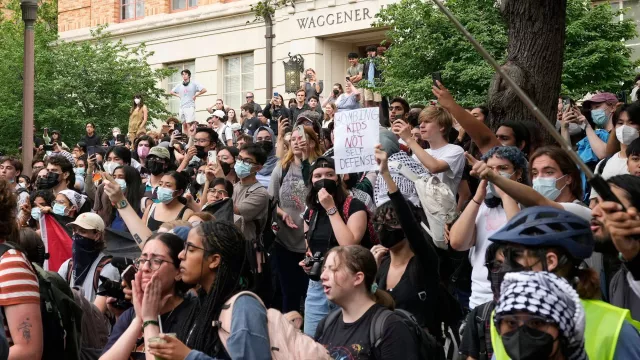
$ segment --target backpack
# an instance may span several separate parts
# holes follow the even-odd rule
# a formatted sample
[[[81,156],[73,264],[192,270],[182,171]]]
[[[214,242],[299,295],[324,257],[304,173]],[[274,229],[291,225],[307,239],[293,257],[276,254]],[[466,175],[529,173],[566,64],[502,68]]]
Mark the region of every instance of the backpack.
[[[112,262],[112,256],[104,255],[100,260],[97,266],[94,274],[93,283],[93,288],[96,293],[98,292],[100,274],[104,267]],[[73,263],[73,259],[71,258],[68,263],[66,280],[68,284],[71,284],[72,276]]]
[[[476,314],[480,313],[481,310],[481,315],[476,315],[474,321],[477,329],[479,349],[479,356],[478,360],[489,360],[488,350],[491,349],[491,352],[493,352],[491,344],[491,336],[487,336],[486,331],[486,323],[490,320],[491,314],[496,305],[494,301],[491,301],[484,304],[479,305]]]
[[[384,308],[379,308],[373,316],[369,333],[369,339],[371,346],[371,355],[375,359],[374,350],[380,346],[384,334],[385,322],[390,315],[395,314],[401,318],[403,322],[408,326],[414,338],[419,354],[418,358],[425,360],[444,360],[445,358],[443,349],[432,335],[422,329],[419,325],[415,317],[408,311],[396,308],[394,311]],[[318,327],[322,329],[322,335],[326,332],[329,326],[338,319],[339,315],[342,313],[342,309],[336,309],[328,314]]]
[[[224,147],[227,147],[227,140],[229,140],[226,136],[226,130],[228,127],[229,126],[225,123],[222,131],[220,140],[221,140]],[[234,147],[237,143],[237,140],[236,135],[234,131],[232,131],[232,139],[233,145]]]
[[[366,208],[367,216],[367,231],[369,235],[370,243],[361,243],[362,246],[369,249],[375,245],[379,244],[378,235],[374,229],[372,221],[373,215]],[[341,215],[346,225],[348,221],[348,216],[350,208],[351,203],[353,199],[353,196],[348,196],[344,202]],[[309,219],[313,219],[314,209],[310,208],[309,211]],[[311,229],[311,225],[309,228]]]
[[[251,265],[251,271],[254,277],[252,290],[260,297],[261,301],[270,307],[274,293],[272,283],[271,268],[268,256],[268,251],[275,240],[275,235],[272,229],[271,220],[275,212],[276,204],[270,198],[265,225],[261,226],[259,220],[254,220],[256,231],[256,237],[252,247],[248,249],[248,258]],[[266,188],[262,185],[258,181],[247,190],[245,197],[249,195],[260,188]]]
[[[43,337],[43,354],[42,359],[46,360],[61,359],[76,359],[80,357],[82,322],[83,313],[81,308],[76,304],[73,293],[70,287],[58,273],[44,270],[36,264],[31,263],[39,283]],[[0,256],[10,249],[21,250],[11,244],[0,244]]]
[[[438,177],[434,175],[424,177],[420,177],[407,167],[398,162],[392,162],[388,165],[396,167],[401,174],[414,182],[416,191],[420,200],[423,210],[427,218],[428,224],[421,223],[423,228],[431,237],[433,242],[438,248],[446,250],[448,247],[444,237],[445,229],[445,225],[453,221],[457,215],[457,205],[456,198],[449,186],[440,181]]]
[[[330,360],[331,358],[326,348],[322,345],[318,343],[295,327],[282,313],[274,309],[267,309],[267,323],[272,359],[277,360],[287,360],[291,359],[308,360]],[[257,299],[264,308],[264,304],[256,294],[246,291],[242,291],[230,298],[223,306],[218,321],[214,321],[214,326],[218,327],[218,335],[225,349],[227,348],[226,344],[230,336],[233,310],[233,306],[238,297],[242,295],[248,295]]]

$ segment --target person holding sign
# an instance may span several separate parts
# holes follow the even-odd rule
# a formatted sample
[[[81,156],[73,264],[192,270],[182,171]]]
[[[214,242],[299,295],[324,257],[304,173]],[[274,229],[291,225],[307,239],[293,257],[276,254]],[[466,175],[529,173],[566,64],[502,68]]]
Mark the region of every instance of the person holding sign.
[[[310,178],[311,188],[306,199],[307,209],[303,215],[307,246],[307,258],[299,263],[310,277],[305,304],[304,332],[310,336],[314,336],[319,322],[328,314],[331,308],[319,279],[321,266],[313,265],[318,262],[322,263],[326,253],[332,248],[336,246],[357,245],[362,243],[366,247],[371,247],[370,235],[367,231],[368,215],[365,205],[359,200],[348,196],[341,179],[337,174],[334,159],[326,157],[319,157],[311,167]]]
[[[411,127],[406,121],[399,119],[394,121],[392,127],[392,131],[402,139],[410,148],[413,153],[414,159],[420,161],[425,168],[432,174],[438,177],[441,181],[449,186],[452,192],[456,195],[458,190],[458,186],[461,180],[465,162],[464,151],[462,147],[448,143],[448,136],[453,124],[453,119],[450,113],[442,107],[435,106],[431,106],[424,109],[419,115],[421,138],[429,143],[429,149],[425,150],[416,142],[411,133]]]

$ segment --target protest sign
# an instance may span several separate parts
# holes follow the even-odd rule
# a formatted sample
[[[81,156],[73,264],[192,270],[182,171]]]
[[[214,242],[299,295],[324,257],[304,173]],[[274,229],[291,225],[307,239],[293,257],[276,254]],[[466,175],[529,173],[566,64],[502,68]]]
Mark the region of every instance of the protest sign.
[[[337,174],[343,174],[377,170],[378,166],[375,157],[375,147],[379,142],[379,107],[373,108],[365,108],[348,111],[342,111],[335,114],[334,121],[334,157]]]

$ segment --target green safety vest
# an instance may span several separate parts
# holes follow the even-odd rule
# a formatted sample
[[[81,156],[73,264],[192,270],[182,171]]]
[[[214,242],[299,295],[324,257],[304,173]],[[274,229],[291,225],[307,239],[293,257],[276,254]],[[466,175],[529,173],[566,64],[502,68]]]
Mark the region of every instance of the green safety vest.
[[[585,349],[589,359],[602,360],[613,360],[620,331],[625,320],[640,330],[640,324],[631,318],[630,310],[620,308],[598,300],[587,300],[581,299],[585,312]],[[491,317],[491,339],[494,352],[497,360],[506,360],[510,359],[505,350],[500,337],[494,324],[493,318],[494,312]]]

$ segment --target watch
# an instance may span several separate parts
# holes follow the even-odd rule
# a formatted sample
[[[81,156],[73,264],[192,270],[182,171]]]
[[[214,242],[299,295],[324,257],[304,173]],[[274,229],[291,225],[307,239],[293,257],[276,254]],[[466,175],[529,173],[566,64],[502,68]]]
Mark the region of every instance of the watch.
[[[116,208],[118,209],[122,209],[126,207],[127,207],[128,203],[125,198],[116,204]]]
[[[338,209],[334,206],[330,208],[326,211],[329,216],[336,214],[338,210],[336,210]]]

